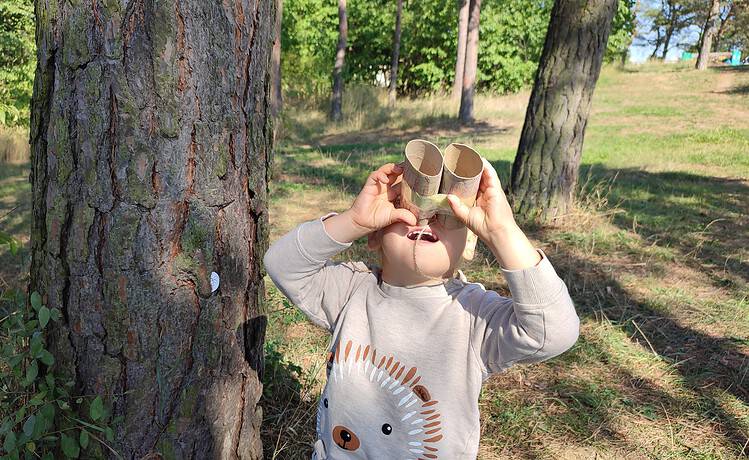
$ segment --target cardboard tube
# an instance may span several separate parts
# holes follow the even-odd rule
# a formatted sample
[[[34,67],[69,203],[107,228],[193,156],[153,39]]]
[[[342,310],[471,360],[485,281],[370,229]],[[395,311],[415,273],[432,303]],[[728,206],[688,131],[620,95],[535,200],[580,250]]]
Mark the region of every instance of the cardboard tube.
[[[401,195],[401,205],[415,214],[420,225],[425,225],[430,217],[436,213],[432,210],[426,210],[419,208],[420,197],[427,197],[438,194],[443,172],[443,157],[438,147],[430,142],[424,140],[416,139],[408,142],[405,149],[405,159]]]
[[[444,158],[444,168],[439,193],[444,194],[453,194],[457,196],[469,207],[475,204],[483,168],[483,161],[478,153],[470,147],[464,144],[452,143],[445,149]],[[444,214],[440,216],[441,222],[446,228],[454,229],[464,225],[453,216]]]

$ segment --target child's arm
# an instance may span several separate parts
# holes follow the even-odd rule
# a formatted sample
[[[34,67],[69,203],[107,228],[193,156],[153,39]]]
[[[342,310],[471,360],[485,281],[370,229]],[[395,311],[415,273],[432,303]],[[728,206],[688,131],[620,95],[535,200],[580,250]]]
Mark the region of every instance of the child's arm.
[[[269,275],[277,287],[315,323],[332,331],[342,308],[355,289],[368,275],[364,264],[332,264],[329,259],[349,247],[352,241],[397,220],[401,220],[411,224],[415,224],[415,216],[407,211],[393,208],[392,201],[398,192],[388,184],[393,184],[401,173],[401,169],[390,163],[372,173],[350,209],[338,215],[303,223],[271,245],[264,257],[264,264]]]
[[[515,221],[495,170],[485,159],[485,163],[476,205],[470,209],[453,196],[447,197],[455,214],[462,221],[487,244],[499,262],[512,294],[512,299],[504,298],[493,292],[475,291],[467,296],[468,309],[473,313],[472,345],[487,372],[497,372],[519,362],[525,363],[544,360],[562,353],[574,344],[579,334],[579,320],[564,282],[559,278],[547,258],[533,247]]]

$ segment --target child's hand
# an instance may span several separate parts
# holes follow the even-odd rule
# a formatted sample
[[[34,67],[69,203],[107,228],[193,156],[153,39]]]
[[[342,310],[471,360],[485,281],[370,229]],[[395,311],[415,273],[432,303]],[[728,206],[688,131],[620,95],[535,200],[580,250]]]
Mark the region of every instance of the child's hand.
[[[400,186],[392,186],[403,171],[402,166],[389,163],[370,174],[360,192],[349,211],[353,222],[368,233],[378,230],[398,221],[402,221],[408,225],[416,225],[416,217],[408,210],[395,208],[393,202],[399,194]]]
[[[448,195],[448,200],[455,216],[488,245],[505,269],[517,269],[530,267],[538,263],[540,256],[527,239],[516,223],[510,206],[503,191],[496,171],[488,161],[483,159],[484,166],[480,182],[478,195],[475,205],[469,209],[456,195]]]
[[[405,209],[396,209],[393,203],[400,193],[400,185],[393,185],[403,171],[401,166],[389,163],[370,174],[351,208],[340,215],[324,220],[325,228],[334,239],[341,242],[349,242],[399,221],[403,222],[408,225],[416,225],[417,221],[413,213]]]
[[[448,195],[448,200],[455,216],[480,238],[486,242],[490,241],[493,234],[516,225],[510,206],[503,191],[496,171],[487,160],[483,159],[484,164],[476,202],[474,206],[469,208],[456,195]]]

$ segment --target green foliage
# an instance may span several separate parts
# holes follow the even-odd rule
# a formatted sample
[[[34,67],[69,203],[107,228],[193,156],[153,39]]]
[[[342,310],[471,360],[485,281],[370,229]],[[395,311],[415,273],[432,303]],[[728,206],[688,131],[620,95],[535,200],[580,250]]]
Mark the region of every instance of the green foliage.
[[[490,3],[482,11],[480,35],[479,68],[479,85],[492,91],[503,93],[514,92],[532,83],[542,50],[553,4],[553,1],[525,0],[511,0],[500,4]]]
[[[485,2],[481,13],[478,85],[480,89],[498,93],[514,92],[532,83],[543,46],[553,1],[547,0],[505,0],[501,2]],[[414,95],[448,91],[454,79],[457,35],[457,0],[421,0],[405,2],[403,11],[398,86],[401,93]],[[313,97],[317,103],[326,104],[330,88],[338,25],[337,9],[333,3],[320,0],[287,0],[284,6],[282,55],[284,83],[291,96]],[[345,75],[346,80],[384,86],[389,76],[396,3],[392,0],[360,0],[348,4],[348,36]],[[620,7],[615,20],[608,51],[610,61],[620,56],[629,48],[634,30],[634,0],[620,0]]]
[[[338,33],[338,19],[336,3],[325,0],[294,0],[284,2],[282,36],[282,73],[287,97],[303,99],[310,99],[323,94],[327,96],[331,87],[331,78]]]
[[[604,58],[606,62],[612,62],[618,59],[626,59],[629,48],[633,41],[636,25],[636,14],[635,10],[637,2],[636,0],[619,0],[617,12],[613,19],[612,28],[607,45],[607,49]]]
[[[46,460],[56,458],[102,457],[102,448],[111,449],[102,438],[106,438],[111,441],[113,432],[108,424],[118,422],[110,417],[100,397],[74,396],[74,382],[55,373],[55,358],[47,348],[45,333],[50,323],[61,319],[62,314],[59,309],[47,307],[39,293],[33,292],[28,298],[21,290],[5,289],[0,292],[0,370],[0,459],[40,458]],[[12,237],[0,231],[0,246],[5,245],[13,250],[19,245]],[[90,421],[82,420],[79,415],[87,403]],[[90,443],[91,437],[95,440],[95,444]]]
[[[35,63],[34,18],[33,2],[29,0],[4,0],[0,5],[0,125],[14,126],[19,125],[28,125],[30,101],[32,92]]]

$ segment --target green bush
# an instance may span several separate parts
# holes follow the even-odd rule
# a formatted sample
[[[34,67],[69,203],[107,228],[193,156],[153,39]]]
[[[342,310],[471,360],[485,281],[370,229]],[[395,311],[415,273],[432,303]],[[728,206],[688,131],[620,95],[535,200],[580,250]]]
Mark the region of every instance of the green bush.
[[[478,89],[500,93],[514,92],[532,83],[542,49],[553,2],[548,0],[505,0],[501,2],[485,2],[481,10]],[[448,91],[454,79],[457,33],[457,0],[420,0],[404,2],[398,85],[401,93],[413,95]],[[329,95],[337,36],[338,19],[336,5],[324,0],[287,0],[284,5],[282,54],[283,77],[287,91],[292,97],[316,98],[320,103],[326,103]],[[344,75],[346,80],[383,85],[389,75],[396,4],[395,0],[359,0],[348,4],[349,33]],[[631,42],[634,29],[634,0],[621,0],[607,51],[607,60],[611,61],[625,54]]]
[[[0,125],[13,126],[19,125],[27,126],[29,121],[29,110],[32,92],[35,63],[34,22],[34,9],[32,0],[3,0],[0,4]]]
[[[56,458],[102,457],[104,449],[111,450],[108,443],[114,441],[114,433],[109,424],[117,422],[110,417],[101,398],[74,394],[74,382],[56,374],[54,357],[47,348],[45,333],[50,323],[60,320],[62,313],[58,308],[47,308],[37,291],[28,296],[20,289],[6,289],[0,291],[0,371],[0,458],[13,460],[22,458],[50,460]],[[0,246],[8,246],[12,255],[16,254],[18,242],[7,234],[0,231]],[[82,411],[88,415],[84,420],[79,416]]]

